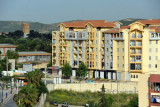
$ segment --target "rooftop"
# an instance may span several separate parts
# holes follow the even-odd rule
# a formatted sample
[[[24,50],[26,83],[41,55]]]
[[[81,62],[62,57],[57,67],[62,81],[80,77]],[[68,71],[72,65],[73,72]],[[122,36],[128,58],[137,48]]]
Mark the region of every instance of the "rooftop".
[[[115,27],[116,26],[115,23],[117,22],[106,22],[106,20],[86,20],[82,21],[78,21],[72,22],[68,22],[60,23],[67,27],[80,27],[84,28],[88,22],[90,24],[94,27]]]
[[[16,45],[10,44],[0,44],[0,47],[18,47]]]
[[[33,54],[50,54],[52,53],[48,53],[43,51],[34,51],[32,52],[18,52],[19,56],[20,55]]]
[[[155,25],[160,24],[160,19],[151,19],[149,20],[141,20],[137,21],[140,22],[144,24],[148,24]]]

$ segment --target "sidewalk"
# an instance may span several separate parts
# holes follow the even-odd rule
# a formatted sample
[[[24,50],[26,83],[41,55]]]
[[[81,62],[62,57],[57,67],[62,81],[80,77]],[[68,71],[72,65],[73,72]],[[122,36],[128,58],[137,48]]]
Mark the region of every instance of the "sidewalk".
[[[9,98],[14,98],[12,97],[16,94],[17,90],[14,88],[12,91],[12,95],[11,92],[10,94],[11,90],[7,90],[5,91],[5,95],[3,97],[3,103],[1,103],[1,106],[3,107],[6,103],[7,105],[7,102],[11,99]],[[6,99],[6,91],[8,94]]]

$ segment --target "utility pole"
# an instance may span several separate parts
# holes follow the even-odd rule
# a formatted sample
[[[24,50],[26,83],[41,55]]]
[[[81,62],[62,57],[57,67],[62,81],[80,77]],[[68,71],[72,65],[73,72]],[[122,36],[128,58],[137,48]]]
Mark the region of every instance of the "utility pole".
[[[8,75],[8,56],[6,56],[7,60],[6,58],[7,64],[6,68],[7,72],[7,77]]]
[[[45,85],[46,85],[46,67],[45,67]],[[46,65],[47,66],[47,65]]]
[[[118,101],[118,107],[119,107],[119,93],[118,80],[118,71],[117,73],[117,89]]]

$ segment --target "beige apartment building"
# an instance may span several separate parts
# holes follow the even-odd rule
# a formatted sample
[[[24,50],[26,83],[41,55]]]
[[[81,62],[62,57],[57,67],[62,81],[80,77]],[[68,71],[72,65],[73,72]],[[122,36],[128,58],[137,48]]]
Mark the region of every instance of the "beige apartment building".
[[[71,22],[67,22],[59,24],[60,31],[52,31],[52,58],[53,66],[58,66],[59,68],[63,67],[65,62],[69,62],[73,69],[72,76],[76,76],[76,70],[82,61],[87,65],[90,72],[89,73],[89,78],[99,78],[125,80],[129,80],[138,81],[138,75],[144,73],[148,72],[152,74],[157,74],[158,60],[160,57],[160,51],[159,47],[160,43],[158,43],[160,38],[160,20],[154,19],[149,20],[140,20],[131,24],[128,26],[122,26],[122,23],[118,22],[108,22],[104,20],[90,20]],[[61,69],[58,70],[61,72]]]

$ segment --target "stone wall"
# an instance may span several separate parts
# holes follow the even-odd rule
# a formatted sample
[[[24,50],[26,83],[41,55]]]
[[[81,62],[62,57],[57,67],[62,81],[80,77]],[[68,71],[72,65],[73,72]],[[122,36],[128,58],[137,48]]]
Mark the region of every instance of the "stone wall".
[[[67,84],[48,84],[47,87],[49,91],[51,91],[54,89],[52,88],[57,89],[71,90],[81,92],[85,91],[89,91],[93,92],[100,91],[103,84],[104,84],[105,88],[106,88],[106,92],[111,93],[117,93],[117,82],[108,82],[106,83],[77,83],[71,84],[73,83],[69,84],[71,83]],[[118,92],[134,93],[138,93],[138,83],[136,82],[118,82]]]

